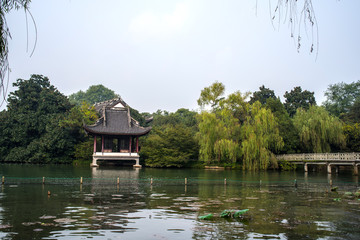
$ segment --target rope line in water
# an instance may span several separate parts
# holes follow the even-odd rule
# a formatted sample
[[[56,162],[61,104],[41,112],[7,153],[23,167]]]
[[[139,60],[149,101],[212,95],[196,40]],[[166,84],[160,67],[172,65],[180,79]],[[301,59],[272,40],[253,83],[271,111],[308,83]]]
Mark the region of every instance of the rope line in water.
[[[126,182],[147,182],[152,185],[155,184],[163,184],[167,182],[171,183],[175,183],[185,185],[200,183],[215,183],[222,184],[226,185],[231,183],[234,184],[238,184],[242,183],[249,184],[257,184],[261,185],[266,184],[287,184],[291,185],[306,184],[329,184],[329,179],[328,181],[320,180],[313,180],[303,179],[267,181],[261,180],[249,180],[217,179],[208,179],[186,178],[126,178],[114,177],[110,178],[92,177],[68,177],[70,178],[62,177],[10,177],[2,176],[2,184],[12,184],[29,183],[52,184],[66,183],[77,184],[88,184],[111,183],[118,184]],[[359,181],[337,181],[331,180],[332,185],[339,184],[354,184],[358,185]]]

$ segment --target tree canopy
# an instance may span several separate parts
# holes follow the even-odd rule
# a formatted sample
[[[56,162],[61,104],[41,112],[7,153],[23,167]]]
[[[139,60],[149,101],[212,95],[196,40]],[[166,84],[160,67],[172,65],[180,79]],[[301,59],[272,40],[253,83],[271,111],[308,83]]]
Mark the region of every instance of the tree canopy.
[[[196,113],[187,109],[182,108],[173,113],[159,110],[153,114],[153,120],[150,124],[153,128],[149,135],[141,139],[142,146],[141,151],[141,158],[144,159],[146,166],[157,167],[182,167],[187,166],[192,162],[198,158],[198,144],[195,138],[195,135],[197,131]]]
[[[241,164],[243,169],[254,170],[268,168],[270,161],[274,158],[270,149],[273,148],[277,150],[282,148],[283,144],[282,136],[280,136],[276,120],[270,109],[266,109],[258,100],[251,105],[246,100],[250,93],[241,94],[239,91],[231,94],[227,97],[219,100],[217,104],[212,104],[213,108],[210,112],[206,111],[201,112],[198,117],[199,125],[199,131],[197,135],[199,143],[199,159],[207,164],[227,164],[235,167],[237,163]],[[204,89],[211,89],[211,87]]]
[[[298,108],[302,108],[307,110],[312,105],[316,105],[315,97],[314,96],[314,92],[311,92],[307,90],[302,91],[302,88],[298,86],[299,87],[296,87],[292,90],[290,92],[286,91],[284,95],[285,99],[285,103],[284,105],[287,111],[291,117],[294,116]]]
[[[315,106],[310,106],[309,110],[305,110],[301,108],[298,109],[296,114],[294,117],[294,124],[297,129],[298,130],[303,151],[308,152],[320,153],[325,152],[331,152],[332,146],[340,149],[345,147],[345,137],[343,133],[342,122],[336,117],[330,115],[323,107]]]
[[[76,105],[80,105],[84,102],[85,102],[91,105],[95,104],[97,102],[101,102],[113,99],[119,97],[118,93],[117,95],[113,90],[107,88],[101,84],[97,85],[93,85],[88,88],[85,92],[81,91],[81,90],[77,92],[70,95],[69,99],[71,103]]]
[[[324,103],[325,109],[333,115],[339,117],[342,115],[349,113],[356,100],[360,101],[360,80],[347,84],[343,82],[329,85],[329,86],[325,93],[326,100]]]
[[[281,150],[277,149],[271,148],[272,152],[279,154],[280,153],[296,153],[299,149],[299,145],[300,145],[298,133],[294,125],[293,121],[290,117],[284,106],[281,102],[279,98],[273,99],[275,98],[269,98],[264,106],[269,109],[270,109],[277,120],[279,131],[280,136],[282,137],[285,144]]]
[[[248,103],[252,104],[257,101],[258,101],[262,104],[265,104],[269,98],[275,99],[276,97],[274,91],[267,88],[263,85],[260,88],[259,86],[259,91],[255,91],[250,99],[250,102]]]
[[[60,162],[65,162],[69,161],[69,157],[73,152],[74,139],[70,131],[61,127],[60,123],[66,113],[71,109],[71,105],[66,96],[60,93],[55,87],[51,85],[49,79],[41,75],[32,75],[29,80],[18,79],[13,85],[19,89],[9,94],[8,103],[8,110],[1,113],[2,119],[0,126],[1,135],[0,142],[0,153],[1,161],[12,162],[29,162],[33,163]]]
[[[250,93],[237,91],[224,97],[225,86],[219,81],[203,89],[198,101],[201,113],[182,108],[173,113],[159,110],[152,114],[139,112],[131,108],[131,115],[143,124],[151,125],[153,129],[147,136],[140,138],[141,150],[141,159],[148,167],[181,167],[210,164],[253,170],[266,169],[276,165],[274,154],[304,152],[359,151],[359,118],[360,101],[355,94],[351,95],[355,98],[349,102],[346,113],[342,113],[341,119],[329,113],[326,108],[315,105],[314,93],[296,87],[293,91],[285,93],[286,99],[285,104],[275,97],[273,91],[263,86],[248,100]],[[29,80],[19,79],[13,84],[16,90],[10,93],[8,99],[8,109],[0,112],[0,162],[55,163],[70,163],[75,158],[81,160],[91,160],[93,141],[82,129],[83,123],[92,124],[98,117],[94,107],[84,100],[81,105],[74,105],[52,85],[47,77],[40,75],[32,75]],[[292,118],[286,108],[287,104],[297,111]],[[152,122],[145,120],[150,116],[154,117]]]
[[[199,106],[203,108],[204,107],[208,105],[210,105],[211,108],[216,108],[216,107],[221,99],[223,99],[222,97],[225,91],[225,86],[221,83],[217,81],[208,87],[205,87],[201,92],[200,97],[197,101]]]

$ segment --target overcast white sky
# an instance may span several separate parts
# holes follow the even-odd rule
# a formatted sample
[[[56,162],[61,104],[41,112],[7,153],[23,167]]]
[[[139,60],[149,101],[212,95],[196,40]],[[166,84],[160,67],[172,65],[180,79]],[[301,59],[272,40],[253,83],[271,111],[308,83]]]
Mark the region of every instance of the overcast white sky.
[[[227,95],[237,90],[254,92],[263,84],[281,97],[296,86],[314,92],[318,103],[324,100],[324,92],[330,84],[342,82],[350,83],[360,79],[360,1],[340,0],[313,0],[319,31],[319,53],[317,59],[315,54],[309,54],[311,39],[303,35],[303,46],[298,54],[296,44],[290,36],[289,24],[272,25],[269,10],[269,1],[261,0],[208,0],[184,1],[158,0],[147,1],[93,0],[33,0],[30,5],[30,10],[35,19],[37,28],[37,45],[33,55],[30,59],[30,50],[35,39],[34,28],[29,19],[29,49],[27,53],[26,20],[24,11],[13,11],[7,18],[12,37],[9,58],[11,69],[10,81],[14,82],[17,78],[28,79],[31,74],[41,74],[49,77],[51,83],[67,96],[82,89],[86,90],[90,85],[102,84],[118,93],[132,107],[142,112],[153,112],[158,109],[175,111],[179,108],[197,109],[197,100],[202,89],[217,80],[225,84]],[[269,0],[274,4],[277,0]]]

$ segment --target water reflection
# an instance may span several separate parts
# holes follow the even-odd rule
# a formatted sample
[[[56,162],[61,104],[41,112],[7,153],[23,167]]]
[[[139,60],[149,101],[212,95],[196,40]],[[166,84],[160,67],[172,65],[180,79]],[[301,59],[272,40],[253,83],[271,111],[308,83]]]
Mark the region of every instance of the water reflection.
[[[99,169],[79,170],[85,177],[84,184],[80,184],[78,174],[75,181],[63,181],[67,184],[5,184],[0,195],[0,238],[5,239],[41,239],[190,239],[305,239],[333,238],[340,239],[359,239],[360,231],[357,227],[360,221],[359,208],[360,201],[354,196],[345,196],[346,191],[355,191],[358,179],[350,175],[337,175],[330,178],[340,187],[338,192],[330,192],[327,174],[294,172],[289,173],[269,172],[245,173],[240,171],[170,170],[146,169]],[[224,219],[219,216],[224,209],[250,209],[246,219]],[[207,221],[199,221],[198,216],[213,213],[214,219]],[[294,178],[299,184],[298,188],[294,188]],[[154,184],[150,184],[149,178],[154,178]],[[186,177],[189,184],[183,183]],[[228,179],[225,186],[223,178]],[[341,201],[333,200],[341,197]]]

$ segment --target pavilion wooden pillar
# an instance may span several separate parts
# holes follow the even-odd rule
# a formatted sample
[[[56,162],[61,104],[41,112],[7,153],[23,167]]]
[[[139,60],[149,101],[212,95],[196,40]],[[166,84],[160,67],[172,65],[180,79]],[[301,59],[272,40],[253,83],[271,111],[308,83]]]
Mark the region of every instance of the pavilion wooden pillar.
[[[104,151],[104,136],[102,134],[102,154]]]
[[[137,135],[136,140],[136,151],[138,154],[139,150],[139,138]]]
[[[97,139],[95,134],[94,139],[94,154],[96,151],[96,141]]]
[[[131,154],[132,150],[132,136],[130,136],[129,139],[129,151]]]

